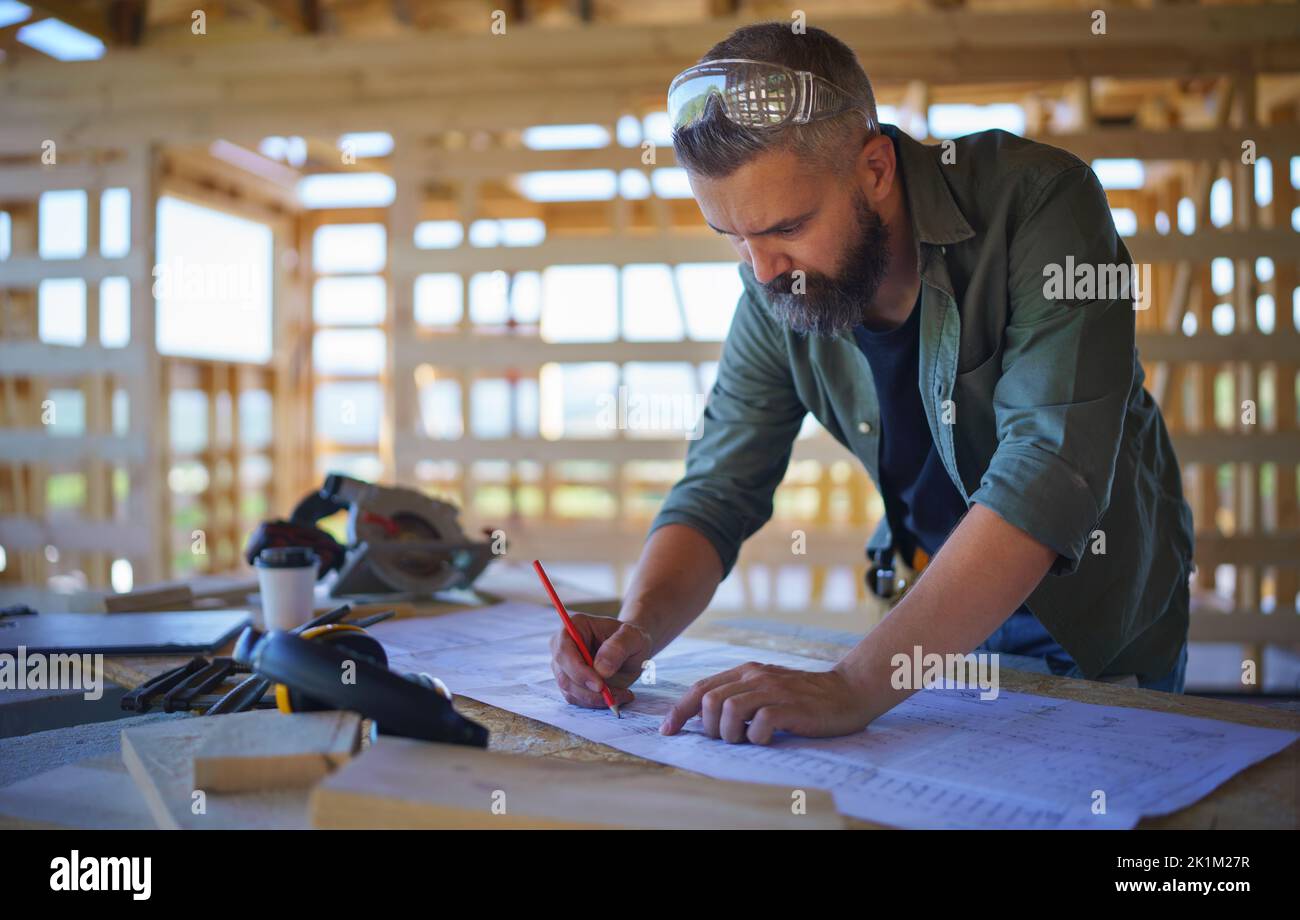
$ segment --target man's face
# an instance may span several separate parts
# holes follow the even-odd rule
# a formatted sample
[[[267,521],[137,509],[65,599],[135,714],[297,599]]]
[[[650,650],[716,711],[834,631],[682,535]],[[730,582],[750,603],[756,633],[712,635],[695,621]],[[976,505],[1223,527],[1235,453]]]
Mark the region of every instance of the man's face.
[[[722,180],[690,176],[693,191],[708,224],[726,235],[763,285],[778,316],[794,331],[832,336],[861,322],[889,268],[889,231],[856,184],[851,172],[842,176],[812,173],[792,154],[782,151],[762,155]]]

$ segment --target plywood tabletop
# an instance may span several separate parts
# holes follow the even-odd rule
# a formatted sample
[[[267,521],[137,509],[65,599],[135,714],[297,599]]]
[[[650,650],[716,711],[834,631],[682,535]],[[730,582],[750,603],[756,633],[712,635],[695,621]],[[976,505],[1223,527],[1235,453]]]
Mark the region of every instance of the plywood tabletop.
[[[1192,806],[1170,815],[1144,819],[1138,828],[1297,828],[1300,790],[1300,744],[1294,744],[1282,752],[1247,769]],[[1132,707],[1221,720],[1254,726],[1300,731],[1300,713],[1206,698],[1130,688],[1111,684],[1003,669],[1000,675],[1003,689],[1102,705]],[[463,714],[489,728],[491,749],[534,756],[641,765],[646,771],[678,772],[676,768],[637,757],[546,724],[460,696],[456,706]],[[693,626],[686,635],[828,660],[840,658],[845,648],[807,638],[716,623]],[[480,600],[419,603],[403,615],[436,615],[506,599],[546,603],[545,596],[520,575],[521,566],[498,566],[494,579],[480,579]],[[129,688],[189,659],[182,656],[126,656],[105,658],[105,677]],[[602,598],[566,588],[565,597],[575,597],[571,609],[615,616],[618,599]],[[862,828],[880,827],[870,822],[849,819],[850,826]],[[493,582],[505,589],[495,594],[490,591]]]

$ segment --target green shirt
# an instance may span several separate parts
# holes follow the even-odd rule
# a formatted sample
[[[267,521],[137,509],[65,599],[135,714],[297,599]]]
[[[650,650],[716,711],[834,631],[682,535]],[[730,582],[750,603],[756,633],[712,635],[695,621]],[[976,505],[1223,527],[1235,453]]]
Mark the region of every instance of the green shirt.
[[[1128,267],[1132,260],[1114,225],[1104,190],[1088,165],[1068,152],[995,129],[927,147],[890,124],[881,127],[895,145],[913,229],[922,284],[919,385],[931,433],[946,471],[968,505],[978,501],[1059,554],[1026,604],[1089,678],[1132,673],[1156,679],[1173,668],[1187,635],[1193,528],[1174,451],[1158,407],[1146,389],[1135,345],[1135,296],[1099,298],[1081,284],[1049,286],[1048,279],[1083,265]],[[696,439],[688,447],[685,476],[675,484],[649,529],[680,522],[701,531],[717,549],[726,575],[734,565],[742,543],[772,517],[774,491],[784,477],[795,437],[807,412],[861,461],[878,486],[879,412],[870,369],[850,330],[831,338],[794,333],[772,314],[764,288],[743,261],[739,266],[743,286]],[[883,520],[868,546],[888,546],[891,538]]]

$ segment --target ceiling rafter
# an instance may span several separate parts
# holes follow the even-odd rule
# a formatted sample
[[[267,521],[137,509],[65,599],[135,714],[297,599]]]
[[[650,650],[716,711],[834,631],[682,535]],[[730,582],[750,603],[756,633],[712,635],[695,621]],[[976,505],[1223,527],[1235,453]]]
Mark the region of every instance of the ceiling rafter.
[[[288,25],[297,32],[307,34],[320,34],[323,30],[324,14],[320,0],[252,0],[255,4],[269,11],[280,21]]]
[[[144,38],[148,7],[148,0],[109,0],[105,2],[86,3],[75,0],[32,0],[33,16],[24,25],[52,17],[102,41],[108,46],[138,46]]]

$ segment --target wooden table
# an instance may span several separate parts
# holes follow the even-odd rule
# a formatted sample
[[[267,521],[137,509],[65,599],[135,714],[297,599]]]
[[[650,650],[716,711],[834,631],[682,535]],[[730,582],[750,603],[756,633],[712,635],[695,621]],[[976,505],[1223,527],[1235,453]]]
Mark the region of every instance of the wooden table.
[[[1195,804],[1170,815],[1143,819],[1139,828],[1296,828],[1300,787],[1300,744],[1292,744],[1286,750],[1245,770]],[[1300,713],[1261,707],[1004,669],[1000,671],[1001,689],[1090,703],[1148,709],[1291,731],[1300,731]],[[647,760],[572,734],[564,730],[463,697],[457,697],[457,710],[490,729],[490,749],[535,756],[639,765],[647,771],[676,772],[677,768]],[[527,567],[498,564],[480,578],[477,601],[468,603],[422,603],[402,609],[401,616],[436,615],[504,599],[548,603]],[[706,624],[689,629],[686,635],[834,661],[843,655],[843,646],[721,624]],[[168,669],[189,660],[189,656],[126,656],[105,658],[104,675],[129,689]],[[599,615],[617,615],[619,600],[598,597],[557,581],[557,589],[572,609]],[[848,818],[849,826],[863,828],[881,827],[871,822]]]
[[[1261,828],[1296,829],[1300,787],[1300,744],[1293,744],[1285,750],[1245,770],[1196,803],[1170,815],[1142,819],[1138,828]],[[1300,731],[1300,714],[1261,707],[1117,686],[1104,683],[1028,673],[1004,668],[999,671],[1000,689],[1105,705],[1131,707],[1209,718],[1253,726]],[[491,748],[526,754],[642,765],[647,770],[672,771],[676,769],[578,737],[564,730],[475,701],[458,698],[458,710],[487,726],[492,733]],[[843,647],[715,624],[687,631],[686,635],[831,660],[843,656]],[[858,828],[880,828],[880,824],[848,817],[847,825]]]

